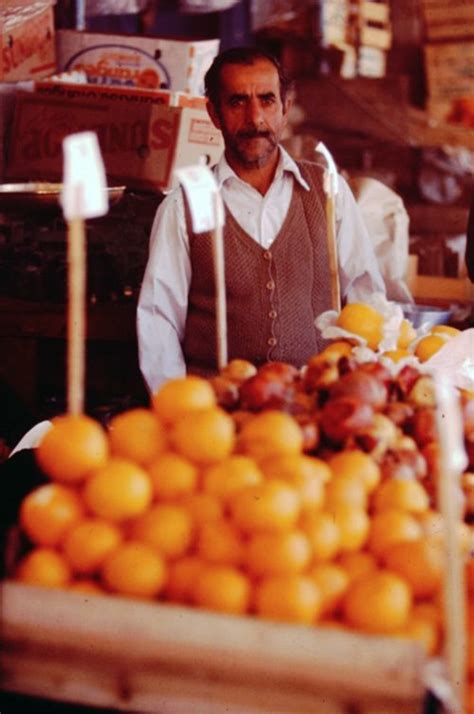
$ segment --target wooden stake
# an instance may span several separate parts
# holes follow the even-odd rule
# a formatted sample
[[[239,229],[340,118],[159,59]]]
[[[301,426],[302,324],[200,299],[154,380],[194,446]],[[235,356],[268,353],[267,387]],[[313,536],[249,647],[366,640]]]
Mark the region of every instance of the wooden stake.
[[[329,176],[329,180],[325,183],[329,183],[329,188],[326,199],[326,214],[328,238],[328,248],[330,261],[329,268],[331,283],[331,297],[333,310],[341,310],[341,301],[339,277],[336,244],[336,223],[335,200],[334,192],[332,188],[332,182]]]
[[[225,282],[225,266],[224,257],[223,228],[220,221],[217,218],[219,214],[219,195],[216,191],[213,198],[215,215],[216,216],[215,227],[212,233],[214,267],[216,298],[216,328],[217,350],[217,362],[219,371],[227,365],[228,360],[227,337],[226,289]]]
[[[75,218],[68,221],[68,304],[67,337],[67,408],[69,413],[76,415],[82,413],[84,408],[85,374],[85,331],[86,319],[85,315],[86,269],[86,257],[85,228],[84,219]]]

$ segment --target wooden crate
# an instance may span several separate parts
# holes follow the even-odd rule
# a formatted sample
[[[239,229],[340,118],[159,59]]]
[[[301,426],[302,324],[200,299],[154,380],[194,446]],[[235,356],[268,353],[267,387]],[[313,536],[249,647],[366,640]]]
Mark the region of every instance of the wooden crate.
[[[235,617],[175,606],[141,602],[119,597],[90,595],[35,587],[7,581],[0,585],[2,608],[2,645],[1,658],[2,684],[3,690],[128,711],[211,714],[303,713],[320,714],[421,714],[425,692],[426,659],[419,646],[408,640],[361,635],[334,629],[272,623],[250,617]]]
[[[473,0],[421,0],[422,14],[424,25],[425,36],[427,40],[464,40],[470,37],[474,37],[474,4]]]
[[[474,40],[465,42],[435,43],[429,43],[424,46],[425,69],[427,89],[427,109],[433,116],[444,119],[449,117],[455,102],[462,97],[474,97]]]

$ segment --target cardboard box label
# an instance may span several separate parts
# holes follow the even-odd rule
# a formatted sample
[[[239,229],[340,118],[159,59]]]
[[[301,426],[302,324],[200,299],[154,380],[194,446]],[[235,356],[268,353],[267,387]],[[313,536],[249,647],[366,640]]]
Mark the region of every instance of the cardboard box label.
[[[221,134],[214,127],[203,110],[177,107],[138,101],[131,104],[99,97],[95,99],[53,97],[38,93],[30,94],[18,95],[15,113],[10,153],[7,164],[7,176],[11,179],[25,179],[60,180],[62,173],[62,140],[64,136],[80,131],[91,130],[97,133],[109,181],[117,181],[133,188],[165,190],[177,184],[173,174],[175,168],[204,160],[208,163],[215,163],[222,153],[223,145]]]
[[[37,2],[35,3],[21,3],[9,7],[4,15],[0,13],[0,51],[1,55],[0,70],[0,80],[12,82],[45,77],[54,73],[56,66],[53,11],[50,2]]]

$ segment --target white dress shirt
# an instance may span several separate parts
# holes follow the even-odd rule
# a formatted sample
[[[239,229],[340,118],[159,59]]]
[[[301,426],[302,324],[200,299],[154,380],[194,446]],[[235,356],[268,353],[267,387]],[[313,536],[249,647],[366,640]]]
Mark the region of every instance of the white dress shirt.
[[[137,312],[137,328],[140,368],[150,391],[154,392],[167,379],[184,375],[186,371],[181,345],[184,336],[191,272],[190,254],[181,188],[177,188],[160,203],[151,231],[149,256],[140,293]],[[310,190],[295,162],[281,146],[280,158],[273,182],[264,196],[234,173],[223,155],[214,170],[224,203],[241,226],[261,247],[269,248],[278,234],[287,213],[291,201],[294,182],[298,182],[305,190]],[[385,292],[384,282],[378,267],[372,245],[353,195],[345,180],[339,175],[339,191],[336,196],[336,234],[341,294],[342,300],[350,302],[365,302],[373,292]]]

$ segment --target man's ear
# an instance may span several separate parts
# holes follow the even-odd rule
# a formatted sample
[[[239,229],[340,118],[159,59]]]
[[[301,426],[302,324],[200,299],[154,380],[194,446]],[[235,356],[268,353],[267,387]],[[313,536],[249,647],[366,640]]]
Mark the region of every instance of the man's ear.
[[[283,103],[283,113],[286,118],[287,116],[289,111],[293,104],[294,97],[292,92],[288,92],[285,99]]]
[[[210,117],[212,122],[217,129],[221,129],[221,124],[219,115],[214,105],[211,101],[208,100],[206,104],[207,111]]]

